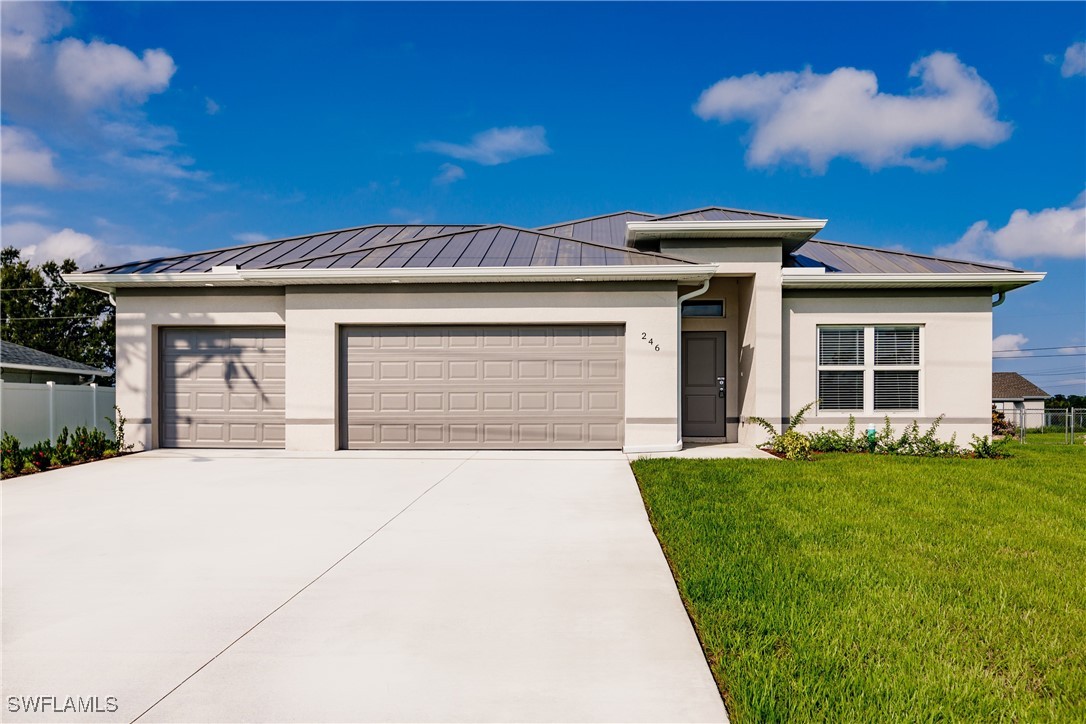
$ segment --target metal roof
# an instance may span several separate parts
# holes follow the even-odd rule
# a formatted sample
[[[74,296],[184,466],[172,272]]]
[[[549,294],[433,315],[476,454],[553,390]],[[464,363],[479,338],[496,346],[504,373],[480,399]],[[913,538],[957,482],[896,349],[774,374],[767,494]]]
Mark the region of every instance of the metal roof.
[[[901,251],[881,249],[839,242],[816,239],[807,241],[786,257],[784,266],[795,268],[825,267],[828,272],[869,274],[874,273],[898,274],[903,273],[974,273],[1020,271],[1016,269],[983,263],[948,259]]]
[[[1050,398],[1049,394],[1017,372],[992,372],[992,395],[994,400],[1021,400],[1027,398]]]
[[[370,225],[359,227],[234,246],[202,252],[195,252],[94,269],[94,273],[118,273],[203,272],[219,265],[235,265],[241,268],[264,268],[272,264],[280,264],[300,259],[336,253],[343,254],[398,241],[426,238],[439,234],[480,227],[481,225]]]
[[[622,248],[626,246],[626,221],[639,221],[654,220],[657,215],[636,211],[624,211],[569,221],[536,228],[541,231],[571,238],[578,238],[614,247]]]
[[[328,254],[309,254],[262,265],[261,269],[411,268],[577,266],[688,264],[693,262],[669,256],[623,248],[616,248],[603,244],[504,225],[477,227],[422,238],[400,239],[380,244],[369,244],[354,250],[341,249]]]
[[[84,364],[8,341],[0,340],[0,367],[9,367],[21,369],[39,369],[51,371],[65,371],[90,375],[106,376],[111,373],[107,370],[94,368]]]
[[[673,214],[657,216],[650,221],[747,221],[770,220],[799,220],[808,218],[796,216],[715,206],[710,206]]]
[[[217,266],[236,266],[240,269],[395,267],[512,266],[525,265],[550,266],[682,263],[682,259],[634,250],[626,245],[626,222],[689,221],[732,221],[807,220],[802,217],[714,206],[664,216],[629,210],[528,229],[504,225],[369,225],[127,263],[93,270],[100,274],[134,274],[206,272]],[[828,272],[845,274],[970,273],[1021,271],[993,265],[816,239],[807,241],[784,257],[784,267],[822,267]]]

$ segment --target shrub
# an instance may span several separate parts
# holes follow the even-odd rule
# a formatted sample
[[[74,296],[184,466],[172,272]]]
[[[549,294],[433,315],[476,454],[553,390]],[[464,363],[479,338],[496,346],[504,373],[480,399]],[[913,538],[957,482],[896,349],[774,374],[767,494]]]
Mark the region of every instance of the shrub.
[[[69,438],[69,431],[66,425],[57,437],[53,450],[55,463],[60,466],[69,465],[74,461],[74,455]]]
[[[115,420],[105,419],[111,424],[114,435],[114,440],[107,443],[106,452],[122,453],[131,451],[135,445],[131,443],[125,444],[125,426],[127,419],[122,413],[119,406],[115,406]]]
[[[26,458],[25,451],[20,447],[20,443],[18,439],[8,433],[4,433],[0,442],[0,460],[4,471],[14,475],[22,472],[26,462]]]
[[[35,443],[28,451],[28,457],[31,464],[39,471],[47,469],[52,462],[54,452],[52,444],[47,440]]]
[[[791,460],[809,460],[812,448],[810,437],[794,429],[794,428],[802,423],[807,413],[814,406],[815,402],[811,402],[804,406],[789,419],[786,432],[778,433],[774,425],[763,418],[754,416],[748,418],[748,422],[757,424],[767,431],[771,437],[763,446]]]
[[[1015,434],[1015,425],[1006,419],[1005,413],[996,409],[995,404],[992,407],[992,435],[1011,435]]]
[[[974,457],[990,459],[1008,457],[1007,449],[1008,442],[1006,439],[996,440],[991,439],[986,435],[980,438],[976,434],[972,435],[970,446]]]
[[[816,452],[840,452],[857,453],[867,451],[867,443],[866,436],[857,436],[855,417],[850,414],[848,424],[843,432],[821,428],[819,432],[809,435],[812,450]]]
[[[75,461],[84,462],[93,460],[103,457],[108,441],[104,434],[98,429],[89,429],[84,426],[79,426],[74,431],[71,444],[73,454]]]

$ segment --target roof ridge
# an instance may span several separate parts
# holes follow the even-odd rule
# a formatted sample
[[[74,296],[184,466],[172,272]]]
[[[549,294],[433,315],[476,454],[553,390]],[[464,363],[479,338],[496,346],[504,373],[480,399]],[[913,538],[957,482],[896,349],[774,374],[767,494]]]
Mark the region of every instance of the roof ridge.
[[[669,214],[659,215],[652,220],[660,221],[674,217],[709,210],[717,210],[727,212],[746,213],[792,220],[802,220],[810,217],[805,217],[765,211],[745,209],[715,205],[709,205]]]
[[[816,238],[807,240],[804,244],[813,242],[869,250],[883,253],[896,254],[945,262],[958,263],[1020,273],[1029,273],[1027,270],[984,262],[948,257],[938,256],[909,251],[896,250],[838,241]],[[801,245],[792,254],[801,253],[803,246]]]
[[[11,347],[15,347],[52,360],[56,360],[67,364],[63,367],[74,372],[82,371],[100,373],[105,373],[109,372],[103,368],[96,368],[81,362],[60,356],[55,354],[7,340],[0,339],[0,351],[6,346]],[[8,364],[24,364],[14,360],[6,359],[0,352],[0,365],[6,362]],[[35,364],[31,362],[26,364]],[[43,364],[41,366],[47,366]]]
[[[629,209],[581,218],[535,227],[535,229],[547,229],[562,226],[566,226],[624,214],[636,214],[654,218],[660,215],[646,212]]]
[[[446,232],[425,237],[401,240],[366,248],[299,258],[278,264],[256,267],[258,269],[272,269],[291,264],[306,262],[332,257],[340,257],[351,253],[368,252],[391,247],[401,246],[411,243],[426,241],[447,236],[453,236],[464,233],[477,233],[493,229],[506,229],[543,236],[561,241],[578,243],[612,251],[635,254],[647,257],[654,257],[687,264],[694,264],[689,260],[653,252],[644,251],[625,247],[616,247],[585,240],[579,238],[563,236],[536,229],[515,226],[499,223],[470,228],[454,232]]]
[[[94,268],[95,272],[100,273],[129,266],[133,266],[208,254],[212,255],[234,250],[241,250],[253,248],[264,245],[276,244],[303,239],[307,239],[327,234],[332,235],[378,227],[398,227],[405,228],[435,226],[458,226],[458,224],[413,224],[373,223],[354,227],[314,232],[260,241],[211,249],[201,250],[140,260],[136,260],[104,267]],[[463,224],[464,228],[484,226],[475,224]]]

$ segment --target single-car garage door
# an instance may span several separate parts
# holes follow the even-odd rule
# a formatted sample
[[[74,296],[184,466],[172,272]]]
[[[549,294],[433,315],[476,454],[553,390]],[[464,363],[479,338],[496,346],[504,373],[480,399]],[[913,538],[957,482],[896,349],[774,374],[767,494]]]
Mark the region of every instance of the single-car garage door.
[[[623,330],[622,326],[494,326],[344,327],[341,332],[340,415],[342,447],[616,449],[623,445]]]
[[[161,352],[160,445],[164,447],[191,447],[282,448],[285,440],[285,337],[283,328],[165,328],[161,334]]]

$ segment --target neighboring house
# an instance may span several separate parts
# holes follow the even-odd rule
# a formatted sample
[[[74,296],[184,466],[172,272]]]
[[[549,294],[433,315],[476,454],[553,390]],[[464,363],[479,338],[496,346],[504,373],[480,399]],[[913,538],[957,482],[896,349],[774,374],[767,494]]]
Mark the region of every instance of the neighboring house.
[[[803,404],[820,399],[806,427],[842,426],[852,414],[862,427],[888,416],[898,425],[945,416],[942,432],[990,434],[992,296],[1042,280],[1045,274],[814,239],[826,220],[712,207],[665,216],[629,211],[531,229],[500,225],[372,225],[121,265],[67,276],[69,282],[116,295],[118,403],[128,418],[129,437],[148,447],[283,447],[296,450],[351,448],[620,448],[631,452],[677,450],[689,438],[757,443],[764,435],[746,419],[754,414],[780,423]]]
[[[1017,372],[992,372],[992,402],[996,409],[1004,413],[1008,413],[1025,410],[1031,414],[1044,412],[1045,406],[1045,400],[1052,396]],[[1011,421],[1015,418],[1007,417]]]
[[[108,377],[111,372],[10,342],[0,340],[0,380],[5,382],[36,383],[53,382],[66,385],[78,385],[93,382],[99,377]]]

